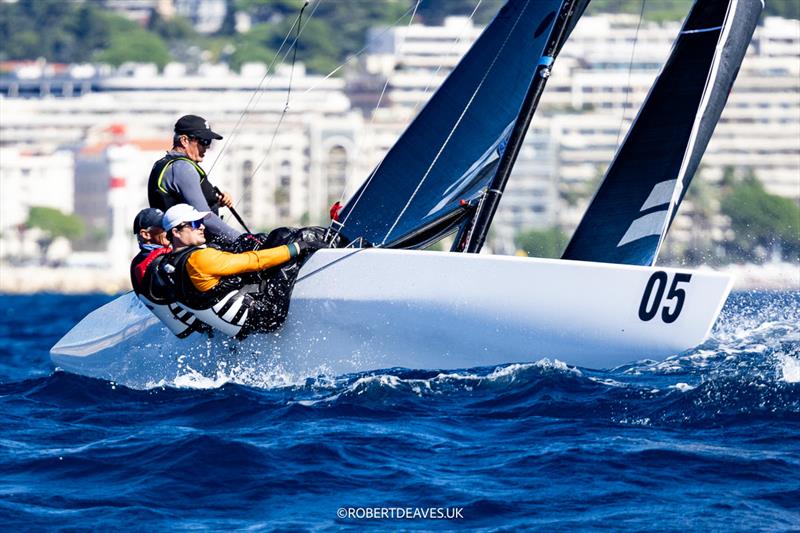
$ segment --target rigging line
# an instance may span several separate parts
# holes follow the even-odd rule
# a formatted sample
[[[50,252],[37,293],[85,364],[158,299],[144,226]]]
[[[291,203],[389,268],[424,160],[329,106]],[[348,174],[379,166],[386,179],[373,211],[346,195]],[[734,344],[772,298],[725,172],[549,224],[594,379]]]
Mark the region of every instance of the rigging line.
[[[291,86],[293,77],[294,63],[296,56],[296,49],[299,38],[305,28],[319,5],[321,4],[322,0],[316,3],[305,24],[298,24],[296,36],[290,48],[283,56],[284,60],[292,50],[292,46],[295,50],[295,54],[293,57],[290,73],[289,86],[287,92],[287,100],[272,134],[270,143],[263,157],[250,175],[251,180],[254,178],[267,159],[271,154],[278,132],[289,109],[289,97],[291,93]],[[302,9],[300,15],[302,17]]]
[[[350,258],[356,254],[367,250],[370,248],[356,248],[358,249],[353,249],[353,251],[336,259],[331,262],[324,265],[302,276],[300,276],[296,279],[296,283],[300,283],[300,282],[313,276],[331,267],[340,262]]]
[[[622,110],[622,114],[615,144],[618,148],[620,141],[620,139],[625,120],[626,113],[629,102],[630,93],[632,92],[631,83],[632,69],[632,65],[635,57],[635,53],[638,42],[638,37],[642,22],[647,0],[642,0],[642,5],[635,33],[628,70],[628,77],[626,85],[625,98]]]
[[[397,217],[382,241],[380,246],[383,246],[391,233],[395,228],[421,188],[446,147],[463,119],[494,66],[496,62],[521,19],[525,9],[521,9],[519,14],[514,23],[485,73],[453,127],[420,181],[409,199]],[[526,3],[526,8],[530,4]]]
[[[344,219],[338,226],[335,232],[337,235],[341,232],[354,208],[363,196],[363,194],[374,177],[383,164],[388,153],[388,150],[375,168],[370,174],[363,186],[360,188],[360,192],[353,202],[351,207],[348,210],[348,212]],[[430,87],[437,72],[442,68],[440,64],[436,71],[432,75],[429,80],[428,85],[423,96],[427,94],[430,89]],[[469,17],[471,21],[483,0],[479,0]],[[464,35],[462,34],[456,42],[457,45],[462,40]],[[340,201],[344,198],[344,190]],[[416,13],[416,5],[414,9]],[[409,25],[410,27],[411,22],[410,20]],[[416,112],[417,106],[414,111]]]
[[[361,56],[367,49],[370,46],[367,44],[357,51],[345,58],[345,60],[332,70],[317,83],[309,88],[305,90],[303,94],[306,94],[317,89],[321,83],[325,81],[334,75],[351,61]],[[376,34],[376,37],[381,37],[391,30],[415,8],[413,6],[408,9],[390,25],[388,25],[380,32]]]
[[[293,49],[292,47],[296,45],[300,35],[313,17],[317,9],[324,0],[318,0],[315,4],[304,24],[300,21],[302,14],[298,15],[298,26],[297,24],[298,31],[296,36],[290,45],[288,50],[282,55],[280,62],[281,64],[285,63],[287,58]],[[256,96],[254,105],[258,104],[259,101],[265,92],[261,90]],[[304,4],[308,6],[308,3]]]
[[[306,1],[299,14],[295,19],[288,31],[270,63],[267,67],[266,71],[256,88],[251,94],[245,108],[238,118],[231,133],[224,142],[222,147],[212,163],[207,173],[209,176],[217,163],[222,157],[232,139],[236,136],[245,116],[249,111],[257,94],[261,91],[266,79],[268,83],[274,75],[272,69],[280,54],[296,25],[299,25],[299,21],[308,2]]]
[[[367,132],[371,132],[375,121],[375,117],[384,96],[390,80],[390,76],[387,76],[379,97],[371,115],[369,124],[366,129]],[[408,22],[407,29],[412,25],[421,1],[422,0],[416,0],[416,2]],[[342,190],[339,200],[339,204],[344,200],[347,190],[346,185]],[[360,155],[360,149],[357,148],[353,156],[353,160],[357,161]],[[405,41],[405,34],[402,41],[399,44],[397,50],[398,56]]]
[[[303,12],[308,4],[310,0],[305,0],[303,7],[301,9],[298,19],[297,31],[293,45],[293,50],[292,61],[290,69],[289,83],[288,84],[286,101],[285,105],[285,109],[288,109],[290,99],[297,52],[297,45],[299,38],[299,34]]]

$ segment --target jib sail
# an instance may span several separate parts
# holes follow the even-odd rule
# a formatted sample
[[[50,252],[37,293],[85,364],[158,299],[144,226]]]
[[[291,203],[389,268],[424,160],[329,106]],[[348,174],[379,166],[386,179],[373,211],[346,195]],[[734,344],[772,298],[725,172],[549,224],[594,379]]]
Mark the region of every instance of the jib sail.
[[[762,0],[698,0],[692,8],[674,45],[670,56],[609,168],[603,181],[563,255],[565,259],[639,265],[654,265],[662,242],[692,179],[723,109],[763,7]]]

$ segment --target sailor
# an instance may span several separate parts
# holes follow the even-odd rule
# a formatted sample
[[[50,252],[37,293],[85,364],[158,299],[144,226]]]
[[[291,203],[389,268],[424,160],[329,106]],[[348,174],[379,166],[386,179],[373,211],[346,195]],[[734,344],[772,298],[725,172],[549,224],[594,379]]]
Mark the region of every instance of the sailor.
[[[189,204],[199,211],[212,213],[204,220],[209,239],[219,242],[232,242],[242,233],[225,223],[218,215],[220,206],[233,207],[233,201],[229,194],[221,191],[210,183],[205,172],[199,165],[213,140],[221,140],[223,137],[210,129],[209,123],[203,118],[195,115],[185,115],[177,121],[174,128],[173,147],[165,156],[153,165],[148,182],[148,197],[150,206],[165,211],[174,205],[181,203]]]
[[[254,331],[272,331],[282,325],[288,312],[289,300],[296,275],[298,261],[326,245],[320,233],[311,228],[296,230],[281,228],[266,236],[260,235],[251,250],[237,253],[228,252],[206,245],[204,227],[210,213],[199,211],[187,204],[177,204],[168,209],[164,216],[163,225],[172,243],[173,250],[158,267],[160,276],[170,279],[174,297],[206,324],[230,336],[241,338]],[[239,239],[238,243],[248,246],[245,239]]]
[[[140,250],[131,263],[130,271],[132,287],[140,301],[161,320],[170,331],[180,338],[186,337],[195,331],[201,331],[207,329],[194,315],[168,296],[168,292],[154,275],[161,260],[172,251],[167,235],[163,227],[163,214],[161,210],[153,208],[145,208],[138,213],[134,220],[133,231],[137,238]]]

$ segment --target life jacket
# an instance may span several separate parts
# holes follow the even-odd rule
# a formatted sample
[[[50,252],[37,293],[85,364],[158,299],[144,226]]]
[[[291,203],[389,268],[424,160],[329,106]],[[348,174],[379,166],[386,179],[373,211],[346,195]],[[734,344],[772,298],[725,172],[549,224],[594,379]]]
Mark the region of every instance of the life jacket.
[[[191,246],[165,256],[159,267],[159,273],[171,280],[175,298],[185,308],[204,323],[232,337],[240,333],[248,317],[254,302],[253,298],[249,293],[258,291],[258,285],[246,285],[240,276],[226,276],[213,288],[204,292],[197,289],[190,278],[186,265],[191,254],[202,248],[201,246]]]
[[[220,204],[214,186],[208,181],[206,172],[192,160],[184,156],[168,154],[153,165],[148,181],[148,199],[150,206],[164,211],[177,204],[187,202],[178,192],[167,190],[163,182],[164,175],[169,167],[178,160],[182,160],[191,164],[199,174],[201,190],[206,201],[213,212],[218,214]]]
[[[164,284],[159,282],[159,278],[157,274],[159,264],[172,249],[165,247],[150,251],[144,250],[135,257],[131,264],[131,281],[133,289],[141,303],[146,307],[174,334],[181,339],[187,337],[196,331],[202,331],[208,328],[196,316],[169,296],[169,292]]]

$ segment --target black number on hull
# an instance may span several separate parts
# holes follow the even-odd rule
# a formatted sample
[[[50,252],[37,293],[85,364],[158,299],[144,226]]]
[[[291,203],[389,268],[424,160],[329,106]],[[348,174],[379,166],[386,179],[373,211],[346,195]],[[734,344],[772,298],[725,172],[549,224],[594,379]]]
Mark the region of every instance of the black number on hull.
[[[657,271],[648,280],[639,308],[639,318],[643,321],[651,321],[658,313],[660,307],[661,309],[661,317],[664,323],[672,323],[676,321],[682,310],[686,295],[685,290],[677,287],[679,283],[688,283],[691,279],[691,274],[681,273],[676,273],[673,279],[666,297],[666,302],[674,301],[674,305],[661,307],[662,299],[668,280],[668,275],[662,271]]]
[[[677,288],[678,283],[684,282],[688,283],[691,279],[691,274],[681,273],[676,273],[667,295],[667,301],[675,299],[675,304],[671,313],[666,306],[662,309],[661,318],[666,323],[673,323],[678,317],[683,307],[686,294],[684,289]]]
[[[656,271],[650,278],[647,283],[639,309],[639,318],[643,321],[648,321],[652,319],[656,316],[665,288],[667,281],[667,274],[662,271]],[[650,304],[652,292],[656,284],[658,285],[655,296],[652,300],[652,304]]]

